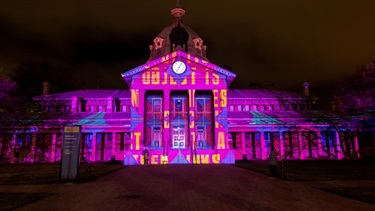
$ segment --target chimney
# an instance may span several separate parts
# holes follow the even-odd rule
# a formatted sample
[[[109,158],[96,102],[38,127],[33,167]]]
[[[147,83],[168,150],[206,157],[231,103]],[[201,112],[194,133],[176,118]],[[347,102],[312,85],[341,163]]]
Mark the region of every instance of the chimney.
[[[308,82],[304,82],[303,87],[303,95],[306,97],[310,97],[309,88],[309,83]]]
[[[42,95],[44,96],[49,94],[50,88],[50,83],[45,81],[45,83],[44,81],[42,85],[43,87],[43,91]]]

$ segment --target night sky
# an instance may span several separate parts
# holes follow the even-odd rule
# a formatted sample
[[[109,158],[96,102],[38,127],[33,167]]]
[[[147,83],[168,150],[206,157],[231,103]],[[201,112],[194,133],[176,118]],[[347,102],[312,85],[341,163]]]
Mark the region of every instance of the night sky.
[[[198,33],[207,46],[207,56],[210,61],[220,66],[229,66],[237,75],[232,87],[246,88],[249,83],[273,84],[279,89],[289,91],[302,92],[302,83],[307,80],[311,86],[311,93],[321,97],[325,103],[330,91],[347,76],[354,73],[358,66],[370,62],[375,56],[375,1],[370,0],[216,0],[180,0],[186,11],[184,23]],[[174,7],[176,0],[24,0],[0,1],[0,66],[4,75],[25,60],[38,60],[73,68],[84,83],[84,88],[119,89],[127,88],[124,82],[119,74],[145,63],[149,57],[149,46],[160,31],[173,22],[169,10]]]

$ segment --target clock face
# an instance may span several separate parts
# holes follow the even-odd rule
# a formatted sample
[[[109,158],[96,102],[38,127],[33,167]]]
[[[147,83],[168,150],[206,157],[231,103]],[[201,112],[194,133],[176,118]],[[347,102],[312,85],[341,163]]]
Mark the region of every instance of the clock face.
[[[186,66],[184,62],[180,61],[176,61],[175,63],[174,61],[172,68],[173,72],[177,74],[181,74],[185,72],[186,68]]]

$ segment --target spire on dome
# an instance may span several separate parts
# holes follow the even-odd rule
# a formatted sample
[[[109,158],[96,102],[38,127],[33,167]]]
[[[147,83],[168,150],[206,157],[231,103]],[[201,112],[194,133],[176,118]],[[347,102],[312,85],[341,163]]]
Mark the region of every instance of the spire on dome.
[[[181,8],[181,5],[179,0],[177,0],[176,3],[176,8]]]
[[[176,6],[171,10],[171,14],[174,18],[175,22],[181,22],[182,20],[183,15],[184,17],[185,12],[186,11],[182,8],[180,3],[179,0],[176,1]]]
[[[150,56],[149,61],[159,58],[168,54],[175,51],[180,50],[184,51],[194,56],[207,60],[206,53],[206,45],[204,45],[203,40],[193,30],[188,27],[183,23],[182,19],[185,14],[185,9],[183,9],[181,5],[179,0],[176,0],[175,7],[170,10],[171,14],[173,17],[173,23],[168,26],[161,31],[153,41],[153,44],[149,46],[150,52]]]

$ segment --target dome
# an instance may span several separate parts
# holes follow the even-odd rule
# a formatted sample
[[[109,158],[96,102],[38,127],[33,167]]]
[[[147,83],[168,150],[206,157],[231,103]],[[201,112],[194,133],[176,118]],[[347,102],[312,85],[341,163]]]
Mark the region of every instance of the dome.
[[[150,47],[150,56],[149,61],[163,56],[177,50],[181,50],[186,52],[190,54],[207,60],[206,55],[206,47],[203,43],[203,40],[199,37],[197,33],[187,26],[182,22],[182,18],[185,14],[185,10],[178,5],[170,11],[173,17],[173,23],[162,30],[153,41],[153,43]]]

